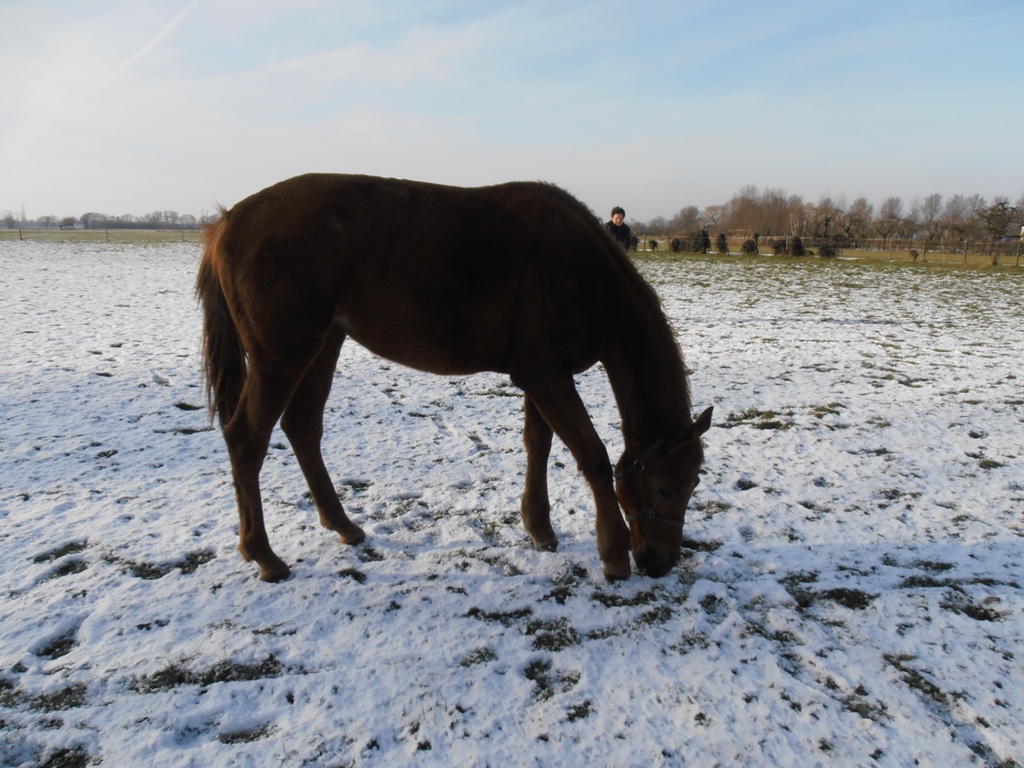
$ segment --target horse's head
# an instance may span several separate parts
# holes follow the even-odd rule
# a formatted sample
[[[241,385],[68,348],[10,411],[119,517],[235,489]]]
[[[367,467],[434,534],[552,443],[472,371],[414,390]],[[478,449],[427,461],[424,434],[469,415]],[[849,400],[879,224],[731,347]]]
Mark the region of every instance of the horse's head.
[[[660,439],[652,445],[641,447],[642,453],[633,454],[628,448],[619,460],[615,473],[617,497],[630,527],[634,560],[639,571],[653,577],[659,577],[668,573],[678,561],[682,544],[682,528],[686,509],[693,491],[699,482],[699,473],[703,460],[703,450],[700,438],[709,429],[713,410],[710,406],[690,425],[677,434]]]

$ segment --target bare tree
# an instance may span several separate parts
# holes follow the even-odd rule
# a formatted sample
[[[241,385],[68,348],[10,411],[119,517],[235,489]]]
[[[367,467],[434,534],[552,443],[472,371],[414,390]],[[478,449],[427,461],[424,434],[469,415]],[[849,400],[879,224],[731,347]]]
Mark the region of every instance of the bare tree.
[[[883,238],[888,239],[899,230],[903,215],[903,204],[900,197],[890,197],[885,199],[881,205],[878,216],[875,223],[876,230]]]
[[[962,195],[953,196],[946,201],[942,215],[942,225],[948,236],[952,236],[960,240],[967,239],[976,219],[976,211],[972,209],[970,201]]]
[[[848,238],[855,241],[861,240],[868,237],[872,221],[873,207],[866,198],[860,197],[853,202],[842,218],[842,226]]]
[[[941,229],[941,219],[943,210],[942,203],[942,195],[936,193],[927,196],[916,208],[918,221],[925,234],[927,240],[939,240]]]
[[[762,214],[758,200],[759,194],[757,188],[752,185],[748,185],[735,194],[727,205],[728,215],[728,227],[732,229],[738,229],[752,232],[760,229],[762,225]]]
[[[834,229],[839,222],[843,212],[842,208],[828,196],[823,196],[816,207],[813,223],[813,236],[821,238],[828,238],[835,234]]]
[[[700,216],[700,224],[706,227],[713,227],[724,221],[726,216],[725,206],[721,205],[713,205],[705,207]]]
[[[788,199],[784,190],[775,188],[768,188],[763,191],[758,200],[761,211],[761,223],[758,229],[766,235],[781,235],[787,231],[789,223]]]
[[[671,221],[670,225],[674,232],[690,231],[699,228],[700,210],[694,206],[688,206],[681,209]]]

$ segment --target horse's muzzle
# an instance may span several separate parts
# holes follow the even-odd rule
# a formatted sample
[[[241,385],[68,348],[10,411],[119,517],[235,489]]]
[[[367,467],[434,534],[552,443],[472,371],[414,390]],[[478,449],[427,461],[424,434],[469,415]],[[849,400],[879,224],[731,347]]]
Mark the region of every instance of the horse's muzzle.
[[[674,556],[648,546],[638,551],[634,551],[634,561],[640,573],[653,578],[659,578],[670,572],[679,560],[678,553]]]

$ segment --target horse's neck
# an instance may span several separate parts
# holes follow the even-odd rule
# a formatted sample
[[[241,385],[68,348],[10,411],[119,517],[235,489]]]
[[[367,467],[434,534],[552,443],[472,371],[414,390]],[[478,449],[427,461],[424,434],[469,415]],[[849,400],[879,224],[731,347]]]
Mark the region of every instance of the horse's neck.
[[[682,357],[670,329],[658,324],[662,317],[659,311],[657,320],[649,319],[647,323],[625,330],[603,360],[608,377],[619,408],[622,424],[622,431],[627,444],[646,444],[675,434],[692,423],[688,389]]]

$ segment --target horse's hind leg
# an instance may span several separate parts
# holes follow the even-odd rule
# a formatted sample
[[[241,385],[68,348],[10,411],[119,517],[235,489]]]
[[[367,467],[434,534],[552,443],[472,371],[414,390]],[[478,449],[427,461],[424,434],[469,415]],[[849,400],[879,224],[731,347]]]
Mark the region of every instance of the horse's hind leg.
[[[266,456],[273,427],[280,416],[293,388],[296,375],[277,368],[272,376],[265,373],[266,366],[252,364],[236,411],[224,429],[224,436],[230,459],[240,519],[239,540],[239,551],[246,560],[255,560],[261,568],[261,578],[266,581],[278,581],[289,576],[289,568],[271,549],[265,526],[259,480],[259,474]]]
[[[346,335],[336,326],[325,341],[321,350],[300,381],[282,417],[281,426],[291,444],[319,512],[321,524],[326,528],[337,532],[346,544],[360,543],[365,537],[363,530],[348,518],[324,463],[321,448],[324,411],[329,394],[339,354]]]
[[[525,489],[521,501],[521,513],[525,529],[530,535],[537,549],[552,551],[557,550],[558,540],[550,522],[550,506],[547,482],[547,471],[552,439],[552,430],[541,414],[533,400],[528,395],[524,397],[524,409],[525,421],[523,434],[527,460]]]

